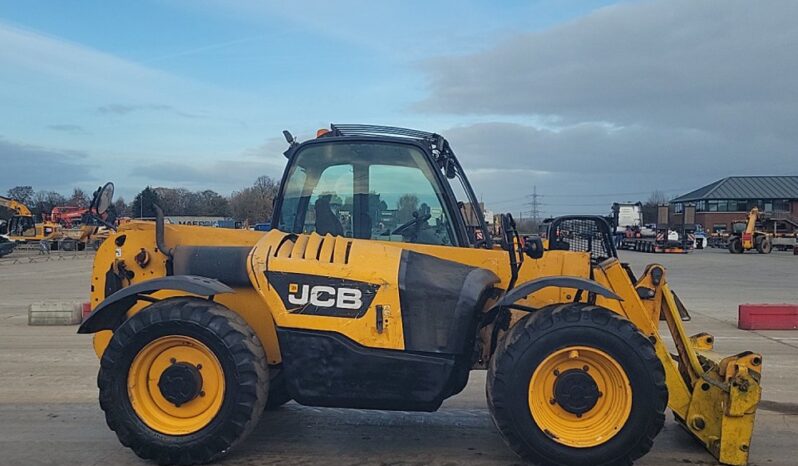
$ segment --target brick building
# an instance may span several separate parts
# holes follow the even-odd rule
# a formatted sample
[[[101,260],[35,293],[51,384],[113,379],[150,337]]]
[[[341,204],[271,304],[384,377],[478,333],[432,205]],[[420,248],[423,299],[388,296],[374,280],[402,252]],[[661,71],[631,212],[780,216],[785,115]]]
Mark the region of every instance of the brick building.
[[[776,227],[779,232],[794,232],[798,227],[798,176],[740,176],[724,178],[708,185],[678,197],[670,201],[673,206],[672,223],[680,223],[684,204],[693,203],[696,207],[696,222],[711,232],[730,231],[732,222],[743,220],[753,207],[757,207],[766,217],[771,219],[770,228]]]

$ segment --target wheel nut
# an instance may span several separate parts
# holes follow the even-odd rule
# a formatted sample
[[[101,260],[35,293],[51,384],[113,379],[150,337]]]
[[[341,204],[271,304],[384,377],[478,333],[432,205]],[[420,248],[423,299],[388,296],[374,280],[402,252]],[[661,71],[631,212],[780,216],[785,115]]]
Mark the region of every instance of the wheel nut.
[[[555,369],[553,372],[554,376],[559,376],[560,374],[559,370]]]
[[[171,358],[170,360],[171,364],[176,364],[176,362],[177,362],[175,358]]]
[[[589,371],[589,367],[586,365],[585,364],[582,368],[582,369],[584,372],[588,372]]]
[[[554,405],[556,404],[556,400],[553,398],[550,399],[550,404]]]
[[[202,365],[201,364],[197,364],[196,368],[199,370],[203,369],[202,368]]]
[[[200,397],[204,397],[205,396],[205,392],[204,391],[200,391],[199,395]]]

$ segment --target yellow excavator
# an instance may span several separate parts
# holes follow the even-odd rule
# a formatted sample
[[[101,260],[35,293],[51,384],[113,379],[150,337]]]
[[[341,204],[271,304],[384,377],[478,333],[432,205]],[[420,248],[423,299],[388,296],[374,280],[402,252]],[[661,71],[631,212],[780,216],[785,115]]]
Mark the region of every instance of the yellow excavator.
[[[47,221],[41,222],[37,222],[29,208],[22,202],[4,196],[0,196],[0,207],[4,207],[9,209],[14,212],[7,225],[7,235],[10,240],[17,242],[32,242],[46,240],[54,240],[60,237],[61,226],[59,224]]]
[[[760,218],[760,212],[758,208],[754,206],[749,213],[744,223],[740,222],[745,227],[740,231],[736,231],[729,236],[728,243],[728,250],[734,254],[740,254],[755,249],[762,254],[768,254],[772,251],[773,245],[772,235],[756,229],[757,223]]]
[[[655,263],[636,273],[618,258],[608,222],[599,216],[568,216],[551,220],[546,248],[539,237],[521,238],[509,213],[501,216],[500,239],[493,241],[466,175],[447,140],[438,134],[385,126],[333,125],[302,144],[286,131],[288,161],[274,206],[273,229],[267,233],[167,224],[159,207],[155,222],[130,221],[111,234],[95,255],[91,287],[91,312],[78,331],[91,335],[100,364],[98,380],[100,406],[110,429],[139,456],[163,464],[195,464],[217,460],[245,439],[265,414],[290,400],[309,406],[396,410],[431,411],[465,388],[472,370],[487,370],[486,396],[492,420],[510,448],[522,458],[539,465],[626,465],[649,452],[670,408],[679,424],[723,464],[747,465],[760,389],[761,355],[748,351],[724,357],[713,352],[714,338],[705,332],[689,336],[684,321],[690,315],[670,288],[666,268]],[[111,203],[112,188],[105,187],[95,197],[91,211],[101,216]]]

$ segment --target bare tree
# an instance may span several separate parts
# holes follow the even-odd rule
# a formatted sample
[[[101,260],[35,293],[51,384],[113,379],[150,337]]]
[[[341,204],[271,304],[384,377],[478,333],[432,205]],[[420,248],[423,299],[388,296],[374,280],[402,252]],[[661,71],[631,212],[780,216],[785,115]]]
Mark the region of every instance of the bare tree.
[[[17,186],[8,190],[7,193],[8,197],[14,199],[27,205],[32,203],[35,192],[31,186]]]
[[[397,222],[400,224],[407,222],[413,218],[412,214],[418,210],[419,201],[418,197],[412,194],[403,194],[397,202]]]
[[[259,176],[251,187],[233,193],[230,199],[229,206],[234,218],[241,220],[245,220],[252,224],[265,221],[271,218],[273,207],[273,201],[277,194],[280,185],[268,176]]]
[[[90,203],[90,198],[82,189],[75,187],[71,196],[66,202],[68,206],[73,206],[83,208],[88,208]]]
[[[657,222],[657,209],[658,205],[666,203],[669,201],[668,196],[663,192],[658,190],[654,190],[642,207],[643,221],[644,224],[651,224]]]
[[[67,202],[66,198],[62,195],[56,192],[43,190],[36,192],[33,198],[32,206],[29,206],[37,219],[41,219],[43,215],[49,215],[54,207],[59,206],[65,206]]]
[[[118,197],[114,202],[114,206],[117,217],[132,217],[130,209],[130,206],[127,205],[123,197]]]

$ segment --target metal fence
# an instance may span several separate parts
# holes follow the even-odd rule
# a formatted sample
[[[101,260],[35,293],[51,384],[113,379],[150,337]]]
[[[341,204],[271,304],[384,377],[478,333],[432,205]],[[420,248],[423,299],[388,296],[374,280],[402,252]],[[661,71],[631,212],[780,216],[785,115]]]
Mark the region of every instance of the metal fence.
[[[31,243],[18,244],[13,252],[7,256],[0,257],[0,266],[8,265],[34,263],[50,261],[55,261],[85,258],[90,258],[94,256],[95,251],[89,249],[81,251],[51,251],[42,249],[39,243]]]

